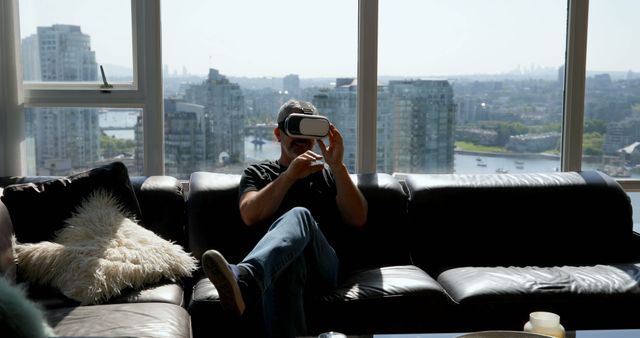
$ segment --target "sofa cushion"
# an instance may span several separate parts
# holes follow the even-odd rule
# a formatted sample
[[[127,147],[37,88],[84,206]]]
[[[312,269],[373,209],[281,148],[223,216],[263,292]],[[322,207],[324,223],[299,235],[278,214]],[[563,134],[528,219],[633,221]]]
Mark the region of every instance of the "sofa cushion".
[[[438,330],[451,312],[448,312],[453,304],[440,285],[424,271],[413,265],[403,265],[364,270],[354,273],[348,277],[336,288],[316,299],[309,301],[307,307],[307,317],[311,332],[316,333],[332,330],[353,334],[359,334],[375,332],[386,333],[419,332],[423,330]]]
[[[190,185],[187,202],[188,234],[189,249],[195,257],[200,258],[207,249],[215,249],[221,252],[230,263],[240,262],[251,250],[267,230],[266,227],[253,226],[249,227],[244,224],[241,218],[239,209],[238,188],[241,175],[204,172],[193,172],[190,177]]]
[[[164,281],[156,284],[146,285],[142,288],[137,289],[129,288],[122,290],[121,294],[110,298],[106,303],[110,304],[127,303],[169,303],[184,307],[184,290],[182,286],[177,283],[165,282]],[[44,308],[49,309],[80,306],[80,303],[69,298],[62,294],[58,289],[49,286],[45,286],[30,284],[28,290],[28,297],[36,302]]]
[[[629,197],[615,180],[597,171],[577,172],[513,174],[441,175],[413,174],[407,176],[406,183],[410,197],[408,207],[411,252],[414,263],[434,276],[450,268],[470,266],[550,266],[617,263],[640,257],[636,251],[628,250],[631,246],[633,238],[632,210]]]
[[[94,336],[111,337],[115,336],[132,337],[164,338],[168,337],[191,338],[191,323],[189,315],[185,309],[177,305],[164,303],[135,303],[133,304],[113,304],[60,308],[46,311],[46,316],[50,325],[54,328],[55,333],[60,336]]]
[[[44,242],[20,245],[16,245],[16,256],[21,269],[28,280],[52,285],[58,288],[67,296],[84,304],[90,304],[102,302],[120,294],[122,290],[128,287],[138,289],[147,284],[156,283],[163,279],[175,280],[189,276],[196,267],[195,259],[178,246],[163,239],[129,219],[118,202],[109,192],[96,189],[79,207],[72,217],[66,221],[67,225],[56,234],[55,242]]]
[[[139,203],[142,214],[142,219],[140,223],[150,230],[167,240],[171,240],[186,248],[185,230],[186,218],[185,208],[186,204],[182,184],[180,180],[170,176],[158,176],[134,176],[130,178],[135,194]]]
[[[334,234],[327,234],[339,258],[342,272],[347,273],[364,269],[371,269],[376,267],[411,264],[409,253],[409,248],[406,244],[406,238],[408,231],[406,214],[407,202],[407,197],[398,181],[389,174],[379,173],[371,174],[352,174],[351,178],[366,199],[368,206],[367,223],[361,227],[349,227],[341,226],[333,230]],[[332,231],[323,227],[323,231]]]
[[[627,299],[634,298],[640,302],[640,263],[636,264],[579,266],[538,267],[472,267],[456,268],[448,270],[439,275],[437,280],[451,297],[458,303],[484,303],[488,302],[501,303],[526,303],[573,302],[581,300],[599,300]]]
[[[116,196],[125,209],[138,220],[142,219],[139,205],[131,185],[126,167],[122,162],[114,162],[113,163],[70,176],[51,179],[41,182],[9,185],[4,189],[2,200],[9,211],[16,236],[19,242],[26,243],[32,243],[51,240],[55,232],[63,227],[64,221],[70,217],[80,202],[96,189],[103,189],[110,192]]]

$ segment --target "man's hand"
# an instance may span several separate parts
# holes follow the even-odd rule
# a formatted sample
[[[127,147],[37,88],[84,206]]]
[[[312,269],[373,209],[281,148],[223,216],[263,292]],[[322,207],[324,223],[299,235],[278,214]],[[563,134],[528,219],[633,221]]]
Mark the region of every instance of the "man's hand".
[[[292,179],[297,180],[305,177],[313,173],[320,171],[324,168],[324,164],[318,161],[322,159],[322,156],[319,155],[310,150],[296,157],[291,163],[284,174],[288,175]]]
[[[324,143],[321,139],[318,139],[318,144],[321,151],[324,157],[326,163],[333,169],[337,168],[338,166],[342,165],[343,161],[344,149],[343,138],[341,134],[336,127],[332,124],[330,124],[329,137],[329,147],[326,147]]]

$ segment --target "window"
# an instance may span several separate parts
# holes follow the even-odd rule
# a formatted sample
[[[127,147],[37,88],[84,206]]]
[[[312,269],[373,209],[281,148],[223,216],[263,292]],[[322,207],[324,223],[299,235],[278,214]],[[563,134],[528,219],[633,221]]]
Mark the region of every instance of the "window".
[[[94,109],[133,109],[142,119],[135,149],[144,174],[171,174],[183,178],[194,169],[235,172],[249,162],[274,157],[278,145],[268,138],[276,108],[299,87],[299,98],[311,100],[340,127],[347,139],[345,161],[353,173],[356,160],[367,172],[516,172],[558,170],[601,169],[607,165],[634,179],[633,140],[629,133],[637,108],[633,94],[638,65],[628,61],[639,55],[633,42],[639,28],[629,13],[638,12],[634,0],[591,0],[588,22],[582,2],[544,1],[402,1],[262,2],[190,1],[188,5],[163,0],[162,24],[160,28],[160,2],[144,0],[110,2],[117,15],[95,15],[90,6],[106,6],[98,1],[63,1],[9,0],[0,2],[0,77],[7,90],[0,92],[2,131],[0,135],[0,171],[7,176],[27,173],[23,143],[34,126],[23,125],[36,110],[75,109],[88,112]],[[80,33],[73,45],[84,53],[55,54],[58,45],[51,39],[38,40],[38,57],[33,53],[34,43],[22,42],[37,32],[37,28],[58,25],[78,26]],[[42,80],[41,63],[76,65],[60,72],[68,80]],[[98,64],[123,66],[129,73],[120,77],[114,68],[105,67],[107,79],[115,87],[103,93]],[[561,129],[565,42],[568,46],[566,63],[570,81],[564,81],[566,126]],[[610,81],[610,85],[624,94],[613,104],[599,86]],[[93,29],[104,17],[113,34],[105,37]],[[75,14],[66,22],[43,18],[58,11]],[[225,101],[209,100],[197,91],[224,92]],[[586,97],[581,89],[585,76],[570,76],[580,71],[587,53]],[[619,180],[626,190],[640,190],[640,180]],[[588,30],[589,46],[586,54],[580,41]],[[562,129],[562,148],[551,145]],[[304,23],[293,23],[288,16],[305,16]],[[210,78],[220,82],[221,86],[206,88]],[[365,95],[356,97],[357,83]],[[161,28],[163,37],[162,51],[158,42]],[[575,115],[585,127],[576,128]],[[356,84],[356,57],[360,66]],[[564,41],[567,34],[579,37]],[[33,69],[40,69],[40,81]],[[356,122],[362,129],[356,136]]]
[[[591,0],[589,4],[589,19],[587,53],[587,64],[584,117],[583,158],[583,167],[596,168],[614,177],[625,178],[640,178],[640,45],[631,41],[636,41],[640,32],[640,25],[633,14],[640,12],[640,2],[620,0],[613,1]]]
[[[23,66],[23,77],[25,81],[36,82],[102,82],[98,65],[103,66],[109,82],[133,83],[133,62],[131,12],[131,2],[127,0],[110,1],[108,5],[101,1],[93,0],[62,0],[58,1],[34,0],[20,0],[20,25]]]
[[[379,147],[388,146],[377,160],[377,172],[449,173],[539,172],[559,170],[562,113],[563,109],[563,78],[559,76],[564,62],[567,3],[560,1],[475,1],[471,0],[439,1],[407,0],[399,1],[381,0],[379,12],[379,50],[378,79],[383,88],[378,97],[377,124],[383,126],[377,137]]]
[[[142,112],[138,109],[125,109],[82,107],[28,107],[24,109],[25,115],[27,158],[27,175],[56,176],[63,176],[90,169],[110,162],[117,161],[123,162],[131,175],[142,175],[142,154],[136,152],[142,151],[141,143],[142,127]]]
[[[2,16],[14,19],[20,26],[24,36],[6,53],[11,56],[13,48],[19,48],[21,57],[24,83],[18,79],[18,103],[10,109],[12,116],[6,126],[7,130],[21,130],[7,140],[6,147],[26,160],[10,167],[12,172],[43,175],[55,168],[55,172],[62,174],[64,170],[72,172],[106,161],[120,159],[129,164],[132,174],[164,174],[163,118],[159,35],[160,31],[159,3],[155,1],[137,1],[120,0],[111,2],[107,5],[98,1],[59,1],[55,2],[28,0],[9,0],[2,8]],[[105,111],[114,114],[122,109],[136,119],[135,127],[127,126],[131,139],[105,138],[116,126],[104,123],[99,118]],[[13,23],[6,20],[2,27],[3,34],[18,34]],[[113,143],[118,143],[117,149],[124,150],[122,154],[104,153],[108,147],[114,147]],[[104,84],[98,65],[103,66],[108,84]],[[22,148],[22,140],[31,140],[31,147]],[[24,115],[21,119],[13,118],[17,111]],[[88,139],[75,142],[73,135]],[[19,17],[11,17],[19,12],[15,8],[20,5]],[[61,121],[70,125],[52,125]],[[120,149],[121,143],[127,143],[126,149]],[[129,146],[132,142],[136,145],[132,152]],[[53,151],[52,144],[59,148]]]
[[[165,117],[165,172],[187,179],[191,172],[199,170],[240,173],[247,164],[267,159],[275,160],[279,157],[280,148],[273,136],[278,108],[290,97],[310,101],[345,133],[346,149],[345,159],[353,170],[355,164],[356,92],[355,87],[357,40],[357,1],[326,1],[221,1],[190,1],[188,5],[175,1],[162,1],[163,74]]]

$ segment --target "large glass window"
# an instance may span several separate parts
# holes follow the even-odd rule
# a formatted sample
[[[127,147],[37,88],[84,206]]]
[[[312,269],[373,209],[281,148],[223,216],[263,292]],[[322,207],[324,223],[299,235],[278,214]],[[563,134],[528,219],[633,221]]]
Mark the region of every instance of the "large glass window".
[[[566,38],[567,2],[553,0],[491,1],[457,0],[450,1],[406,0],[381,0],[379,4],[379,54],[378,75],[380,86],[378,102],[377,172],[451,173],[505,173],[553,171],[560,167],[560,138],[563,104],[563,68]]]
[[[589,5],[589,18],[587,56],[583,150],[583,168],[597,169],[614,177],[640,178],[640,46],[637,42],[640,31],[640,23],[637,19],[637,15],[640,11],[640,2],[632,0],[590,0]]]
[[[26,107],[25,112],[25,118],[27,154],[27,175],[62,176],[87,170],[114,161],[120,161],[127,165],[130,175],[142,175],[142,111],[138,109],[127,109],[80,107]]]
[[[107,2],[96,0],[20,0],[20,29],[22,42],[23,80],[33,82],[102,82],[99,66],[103,66],[108,82],[132,83],[133,73],[131,6],[131,0],[116,0]]]
[[[239,173],[249,163],[279,157],[280,148],[273,135],[277,110],[290,97],[313,102],[323,115],[328,116],[345,135],[346,145],[345,161],[353,171],[355,165],[356,89],[355,85],[357,46],[357,1],[310,1],[282,0],[265,2],[257,0],[225,1],[199,0],[186,3],[175,1],[162,1],[163,72],[165,103],[165,172],[183,178],[198,170]]]

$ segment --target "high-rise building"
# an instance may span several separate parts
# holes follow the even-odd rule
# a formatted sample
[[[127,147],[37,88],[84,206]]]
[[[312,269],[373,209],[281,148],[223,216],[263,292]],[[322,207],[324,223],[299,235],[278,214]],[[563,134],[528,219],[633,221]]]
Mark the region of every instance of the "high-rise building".
[[[283,78],[282,83],[283,91],[291,95],[297,95],[300,91],[300,83],[299,76],[296,74],[289,74]]]
[[[318,109],[320,113],[330,119],[339,129],[343,137],[344,143],[344,150],[343,161],[351,173],[355,171],[356,161],[357,121],[356,123],[357,85],[352,77],[350,81],[336,82],[336,87],[324,90],[313,97],[312,102]]]
[[[389,86],[378,86],[376,148],[377,172],[413,172],[450,173],[453,169],[454,126],[456,106],[453,101],[453,90],[447,81],[433,81],[418,80],[414,81],[391,81]],[[344,141],[344,164],[354,173],[356,164],[357,136],[357,84],[354,78],[341,78],[336,80],[336,87],[324,90],[314,96],[312,102],[319,110],[321,114],[327,116],[341,131]]]
[[[202,84],[193,86],[187,89],[185,97],[186,101],[204,106],[204,123],[206,150],[206,164],[200,170],[211,169],[223,165],[244,163],[244,124],[245,116],[244,96],[238,84],[232,83],[216,69],[210,69],[208,77]]]
[[[33,34],[21,40],[22,41],[21,45],[22,51],[23,79],[26,81],[42,81],[41,75],[40,52],[38,38],[38,34]]]
[[[205,135],[204,106],[180,101],[175,99],[164,99],[164,106],[165,171],[167,175],[171,175],[181,179],[188,179],[191,173],[200,170],[205,164],[206,153],[205,142]]]
[[[454,145],[454,132],[456,105],[453,100],[453,89],[447,80],[402,80],[400,81],[390,81],[388,86],[389,96],[389,113],[392,117],[392,140],[393,172],[428,173],[453,173]]]
[[[93,108],[25,108],[27,127],[27,137],[33,137],[35,149],[35,166],[37,175],[61,175],[86,169],[89,164],[100,159],[100,131],[98,110]],[[24,79],[36,81],[97,81],[97,66],[95,55],[90,46],[90,37],[82,33],[79,26],[65,25],[55,25],[48,27],[38,27],[37,33],[22,40],[23,51]]]
[[[90,36],[81,32],[80,26],[70,25],[54,25],[49,27],[38,27],[37,32],[39,46],[41,69],[41,76],[43,81],[97,81],[97,68],[95,52],[91,50],[90,41]]]

